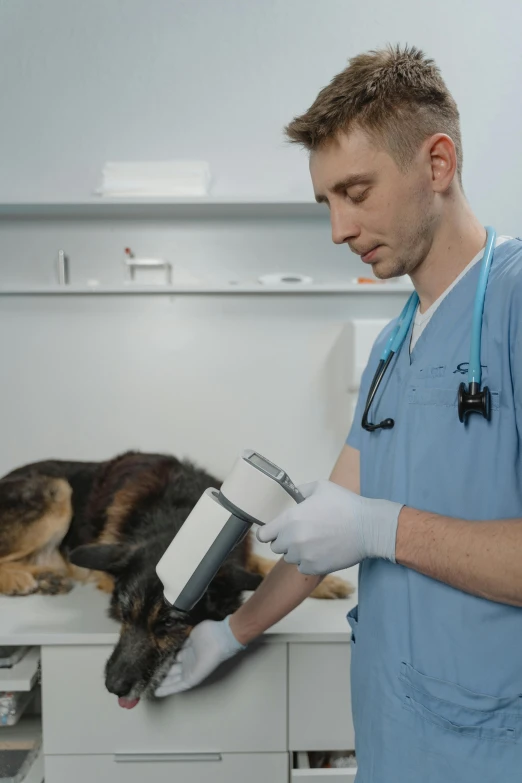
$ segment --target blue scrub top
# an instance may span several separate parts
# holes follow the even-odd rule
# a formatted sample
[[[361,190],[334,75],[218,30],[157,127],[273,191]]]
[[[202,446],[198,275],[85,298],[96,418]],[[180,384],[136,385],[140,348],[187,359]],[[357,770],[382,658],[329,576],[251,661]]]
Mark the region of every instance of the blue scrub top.
[[[367,559],[359,567],[359,605],[348,616],[352,631],[351,681],[359,783],[522,783],[522,609],[474,597],[402,566],[383,560]],[[410,331],[399,353],[394,357],[373,403],[369,420],[395,419],[395,428],[368,433],[360,427],[367,392],[393,321],[375,342],[364,376],[348,444],[361,451],[361,495],[397,501],[414,508],[468,520],[488,520],[522,517],[522,239],[510,239],[495,249],[485,299],[481,347],[482,385],[490,387],[492,399],[491,421],[472,413],[466,425],[458,422],[457,391],[461,381],[467,382],[472,315],[481,263],[476,263],[441,303],[409,356]]]

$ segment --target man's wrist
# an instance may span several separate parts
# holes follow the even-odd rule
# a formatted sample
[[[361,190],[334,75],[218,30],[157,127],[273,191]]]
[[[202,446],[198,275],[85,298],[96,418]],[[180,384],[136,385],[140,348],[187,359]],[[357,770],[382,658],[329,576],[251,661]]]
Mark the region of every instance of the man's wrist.
[[[255,639],[258,634],[254,629],[244,622],[240,613],[238,617],[239,610],[228,616],[228,621],[229,629],[239,644],[245,647],[254,639]]]
[[[228,615],[223,622],[227,630],[229,641],[231,651],[238,651],[247,647],[247,643],[238,638],[234,632],[233,628],[231,627],[230,622],[232,615]]]
[[[396,545],[396,562],[411,568],[417,568],[419,564],[424,563],[430,552],[430,548],[434,542],[435,529],[440,537],[447,531],[449,525],[466,524],[463,520],[458,520],[433,513],[404,506],[399,515]]]
[[[403,508],[403,504],[387,500],[365,499],[366,510],[363,516],[361,527],[365,556],[369,558],[381,558],[396,562],[396,542],[399,516]]]

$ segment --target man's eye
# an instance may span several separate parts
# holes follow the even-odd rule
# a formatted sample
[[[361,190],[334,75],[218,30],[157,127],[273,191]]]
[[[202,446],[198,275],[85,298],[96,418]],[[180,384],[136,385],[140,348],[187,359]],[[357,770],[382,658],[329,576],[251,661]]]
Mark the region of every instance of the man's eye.
[[[365,189],[365,190],[355,195],[350,197],[352,202],[355,203],[359,203],[365,200],[369,191],[369,189]]]

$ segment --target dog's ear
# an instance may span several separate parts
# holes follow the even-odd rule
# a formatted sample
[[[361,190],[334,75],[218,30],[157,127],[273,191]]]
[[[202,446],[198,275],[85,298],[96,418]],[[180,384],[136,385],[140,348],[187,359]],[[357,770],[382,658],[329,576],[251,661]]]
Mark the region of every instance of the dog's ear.
[[[130,547],[120,544],[96,544],[80,546],[70,552],[68,556],[69,561],[74,565],[89,569],[103,571],[115,576],[119,574],[129,562],[132,551]]]

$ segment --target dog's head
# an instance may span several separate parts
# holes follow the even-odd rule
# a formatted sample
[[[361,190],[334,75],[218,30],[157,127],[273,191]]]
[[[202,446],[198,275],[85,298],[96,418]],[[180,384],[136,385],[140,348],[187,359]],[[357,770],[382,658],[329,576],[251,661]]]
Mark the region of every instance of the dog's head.
[[[154,569],[165,547],[160,547],[160,551],[153,545],[132,546],[125,544],[80,546],[70,553],[69,560],[76,565],[110,574],[115,582],[110,604],[110,616],[121,623],[120,638],[106,665],[105,682],[108,691],[118,696],[120,705],[129,708],[134,707],[142,696],[150,696],[163,679],[183,644],[193,624],[192,618],[168,606],[163,597],[163,587]]]

